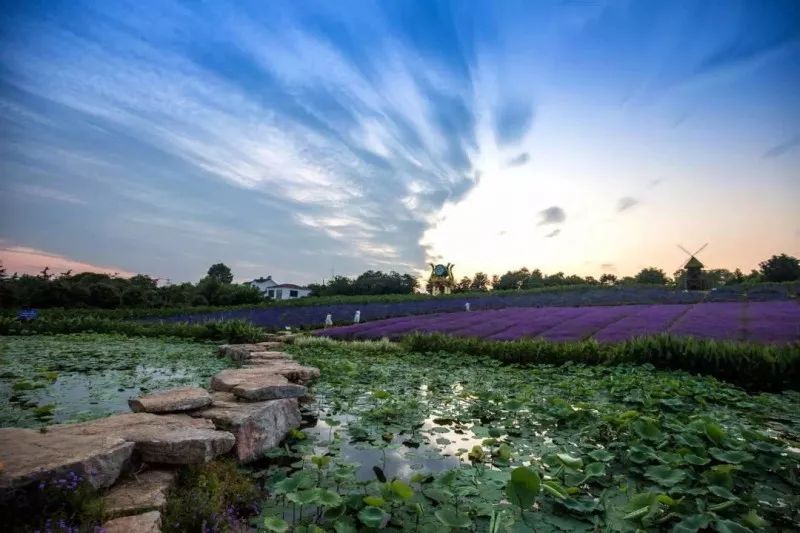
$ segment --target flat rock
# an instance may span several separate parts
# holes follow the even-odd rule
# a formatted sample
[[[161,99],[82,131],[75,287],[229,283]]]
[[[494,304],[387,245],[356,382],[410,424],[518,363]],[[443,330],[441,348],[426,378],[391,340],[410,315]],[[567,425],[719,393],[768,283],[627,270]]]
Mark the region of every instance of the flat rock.
[[[62,477],[72,471],[98,489],[112,485],[129,462],[135,445],[116,435],[55,435],[29,429],[7,428],[0,430],[0,462],[4,463],[0,475],[0,493],[9,489],[24,488],[38,481]]]
[[[135,450],[144,462],[171,464],[190,464],[203,463],[229,451],[234,446],[234,436],[228,432],[216,430],[209,420],[197,419],[181,414],[159,415],[147,413],[130,413],[116,415],[84,423],[50,426],[48,433],[55,436],[70,435],[84,436],[90,435],[120,438],[135,443]]]
[[[290,359],[285,352],[277,351],[261,351],[259,352],[251,352],[245,360],[246,361],[257,361],[255,360],[264,361],[287,360]]]
[[[147,470],[131,477],[115,485],[104,498],[104,505],[106,514],[109,518],[132,515],[149,511],[161,511],[165,507],[167,492],[174,482],[176,475],[174,471],[168,470]]]
[[[117,518],[104,523],[102,527],[105,533],[159,533],[161,530],[161,514],[157,511],[151,511],[141,514]]]
[[[236,397],[249,401],[259,401],[286,398],[293,398],[305,395],[307,391],[306,387],[302,385],[291,383],[283,376],[279,375],[267,375],[246,381],[232,388],[231,391]]]
[[[255,344],[227,344],[219,346],[218,351],[219,355],[229,357],[235,361],[240,361],[248,356],[251,352],[264,351],[264,348]]]
[[[252,363],[244,368],[222,370],[212,378],[211,387],[214,391],[228,392],[238,385],[266,377],[278,375],[287,378],[290,382],[303,384],[319,376],[319,369],[312,367],[303,367],[292,360],[281,361]]]
[[[300,426],[301,419],[297,399],[292,398],[254,402],[241,402],[231,393],[216,393],[212,394],[213,402],[211,407],[193,412],[192,416],[203,417],[213,421],[218,427],[223,428],[235,434],[236,438],[235,452],[240,462],[249,462],[259,459],[268,450],[278,445],[285,437],[290,429]]]
[[[156,392],[135,398],[128,401],[131,410],[135,412],[162,413],[186,411],[200,408],[208,406],[211,402],[211,398],[208,392],[204,389],[197,387],[185,387]]]
[[[261,350],[266,351],[270,351],[279,350],[285,346],[285,342],[275,341],[270,341],[264,342],[257,343]]]

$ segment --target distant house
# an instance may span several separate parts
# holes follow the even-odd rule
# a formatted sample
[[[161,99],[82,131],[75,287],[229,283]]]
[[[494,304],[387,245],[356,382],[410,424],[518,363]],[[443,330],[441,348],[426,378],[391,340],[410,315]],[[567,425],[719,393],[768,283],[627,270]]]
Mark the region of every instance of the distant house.
[[[283,284],[279,284],[273,280],[271,276],[267,276],[266,278],[262,277],[249,282],[250,285],[256,287],[266,296],[272,299],[279,300],[283,300],[294,299],[309,296],[311,291],[309,288],[287,283]]]

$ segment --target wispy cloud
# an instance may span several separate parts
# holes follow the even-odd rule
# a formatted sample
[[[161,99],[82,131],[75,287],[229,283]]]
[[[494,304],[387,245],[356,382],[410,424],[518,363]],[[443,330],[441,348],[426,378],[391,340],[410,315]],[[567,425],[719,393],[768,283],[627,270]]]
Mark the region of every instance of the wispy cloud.
[[[511,167],[520,166],[526,164],[530,160],[530,156],[528,152],[524,152],[512,158],[508,161],[507,165]]]
[[[552,238],[560,234],[561,230],[560,229],[556,229],[552,231],[545,235],[545,238]]]
[[[790,138],[785,141],[774,146],[764,152],[763,157],[766,158],[772,158],[779,157],[792,150],[800,146],[800,133]]]
[[[628,210],[632,208],[641,202],[635,198],[628,196],[619,199],[617,205],[617,212],[623,212]]]
[[[564,222],[566,219],[566,214],[563,208],[556,206],[552,206],[539,212],[540,218],[538,225],[555,224]]]
[[[61,202],[80,205],[84,205],[88,202],[71,194],[55,189],[34,185],[19,185],[14,188],[15,191],[25,195]]]

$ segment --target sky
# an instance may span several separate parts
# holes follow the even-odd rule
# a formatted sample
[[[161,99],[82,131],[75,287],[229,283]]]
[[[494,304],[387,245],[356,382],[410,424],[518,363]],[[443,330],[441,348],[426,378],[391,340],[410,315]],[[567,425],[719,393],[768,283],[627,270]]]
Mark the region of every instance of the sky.
[[[212,263],[226,262],[240,281],[270,274],[281,282],[306,283],[372,269],[423,273],[429,262],[452,262],[456,276],[529,267],[585,275],[630,274],[651,265],[672,273],[687,259],[677,243],[693,250],[708,242],[700,258],[709,268],[750,269],[776,252],[800,256],[800,8],[795,0],[712,1],[368,2],[70,1],[9,2],[0,12],[0,258],[8,271],[35,272],[43,268],[146,274],[173,282],[198,280]]]

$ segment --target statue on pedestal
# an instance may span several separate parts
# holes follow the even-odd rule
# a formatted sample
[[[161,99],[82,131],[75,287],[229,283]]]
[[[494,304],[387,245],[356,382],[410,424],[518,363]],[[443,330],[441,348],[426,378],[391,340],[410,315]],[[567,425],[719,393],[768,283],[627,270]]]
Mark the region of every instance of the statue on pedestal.
[[[428,282],[432,295],[446,294],[450,294],[455,287],[455,280],[453,274],[453,264],[449,263],[447,265],[430,263],[431,269],[431,274]]]

